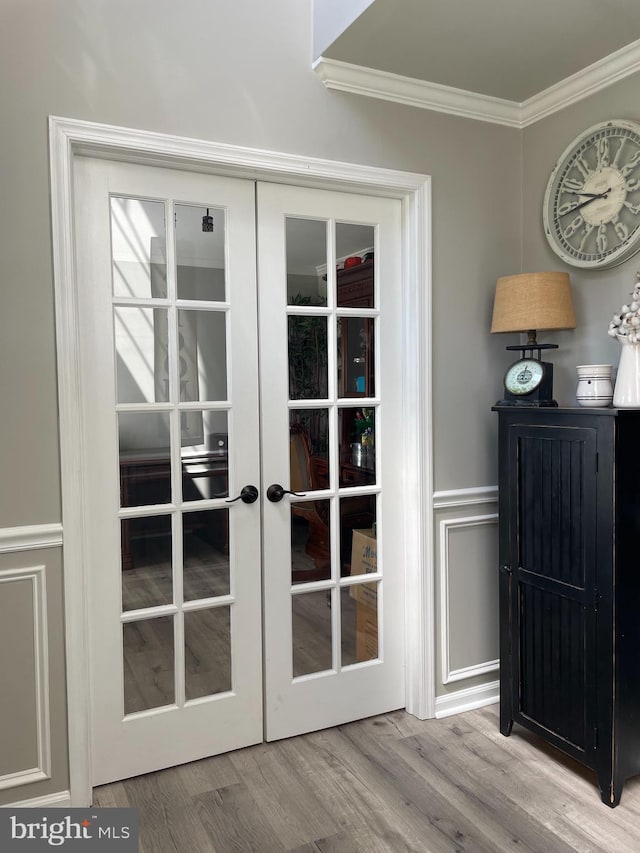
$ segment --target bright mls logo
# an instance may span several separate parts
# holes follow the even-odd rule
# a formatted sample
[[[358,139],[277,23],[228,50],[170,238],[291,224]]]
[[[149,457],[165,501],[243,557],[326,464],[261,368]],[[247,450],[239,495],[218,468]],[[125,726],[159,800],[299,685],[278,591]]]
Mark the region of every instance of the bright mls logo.
[[[59,848],[81,851],[112,851],[120,853],[138,853],[138,815],[136,809],[115,808],[111,809],[42,809],[0,809],[0,850],[34,852]]]

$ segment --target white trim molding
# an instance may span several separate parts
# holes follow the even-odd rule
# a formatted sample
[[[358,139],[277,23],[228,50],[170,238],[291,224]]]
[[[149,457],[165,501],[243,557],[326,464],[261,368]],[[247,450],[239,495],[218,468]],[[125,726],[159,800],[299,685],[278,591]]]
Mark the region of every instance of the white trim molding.
[[[49,673],[47,621],[45,565],[37,565],[0,571],[0,584],[28,582],[31,586],[33,606],[32,621],[34,656],[34,681],[36,708],[36,736],[37,766],[0,776],[0,790],[22,786],[51,778],[51,756],[50,733],[51,725],[49,699]]]
[[[440,598],[441,646],[441,676],[443,684],[467,679],[476,676],[485,674],[499,669],[499,659],[478,662],[465,667],[452,670],[450,661],[449,598],[449,538],[451,531],[464,528],[498,524],[498,512],[489,514],[448,519],[442,519],[439,524],[440,534],[439,538],[440,548],[439,575]]]
[[[640,40],[637,40],[526,100],[520,106],[520,119],[522,127],[526,127],[550,115],[576,103],[635,73],[640,71]]]
[[[520,106],[512,101],[483,95],[460,89],[361,66],[320,56],[313,64],[313,70],[327,88],[463,117],[519,128],[521,127]]]
[[[436,697],[436,718],[439,719],[479,708],[499,702],[499,681],[495,681],[443,695]]]
[[[403,203],[403,298],[406,323],[403,419],[407,492],[405,519],[407,564],[406,633],[406,708],[421,719],[435,714],[435,663],[432,474],[431,327],[431,189],[429,176],[235,146],[50,116],[49,131],[53,249],[60,418],[63,516],[65,520],[65,605],[68,718],[71,798],[74,806],[88,806],[91,798],[89,699],[87,691],[89,664],[86,595],[86,562],[84,558],[83,459],[81,408],[79,404],[79,344],[73,216],[73,177],[75,157],[82,154],[137,163],[166,165],[195,171],[396,198]]]
[[[8,804],[0,805],[0,808],[12,809],[25,808],[36,808],[40,809],[53,808],[69,808],[72,804],[71,795],[69,791],[63,791],[52,794],[16,802]]]
[[[476,505],[490,503],[497,503],[498,499],[498,486],[482,486],[451,490],[437,491],[433,493],[433,502],[434,510],[439,510],[447,508],[458,508],[472,505]]]
[[[327,88],[338,90],[459,116],[522,129],[591,95],[635,73],[640,71],[640,40],[637,40],[544,90],[521,102],[498,98],[361,66],[320,56],[313,64],[314,71]]]
[[[61,524],[57,523],[23,526],[8,528],[0,528],[0,553],[9,553],[56,547],[61,547],[63,543],[63,529]]]

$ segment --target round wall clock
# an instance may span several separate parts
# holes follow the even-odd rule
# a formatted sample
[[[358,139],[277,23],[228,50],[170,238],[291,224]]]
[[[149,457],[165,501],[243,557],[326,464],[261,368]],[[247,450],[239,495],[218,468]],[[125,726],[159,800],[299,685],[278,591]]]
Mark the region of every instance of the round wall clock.
[[[579,135],[563,152],[550,176],[545,193],[543,209],[544,230],[553,251],[564,261],[572,266],[586,268],[607,268],[621,263],[640,250],[640,123],[624,120],[613,120],[592,126]]]

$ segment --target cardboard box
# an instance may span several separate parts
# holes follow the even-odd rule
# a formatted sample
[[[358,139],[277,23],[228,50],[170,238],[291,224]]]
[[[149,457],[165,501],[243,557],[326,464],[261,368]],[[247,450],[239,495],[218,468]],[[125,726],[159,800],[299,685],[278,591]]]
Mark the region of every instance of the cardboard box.
[[[356,601],[356,659],[358,662],[376,659],[378,656],[378,632],[377,607],[371,607]]]
[[[356,603],[356,661],[364,661],[378,658],[378,626],[377,583],[350,585],[350,594]],[[376,537],[372,529],[353,530],[353,539],[351,559],[351,575],[371,574],[377,571],[377,548]]]
[[[373,573],[377,571],[377,543],[375,534],[372,529],[354,529],[353,534],[351,557],[351,575]]]

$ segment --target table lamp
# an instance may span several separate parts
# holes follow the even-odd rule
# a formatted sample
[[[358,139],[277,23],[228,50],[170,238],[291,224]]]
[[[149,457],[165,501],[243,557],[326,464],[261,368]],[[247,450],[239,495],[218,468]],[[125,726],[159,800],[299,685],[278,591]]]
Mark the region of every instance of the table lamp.
[[[497,280],[491,329],[491,333],[528,332],[528,341],[523,345],[506,346],[507,350],[521,350],[521,358],[508,368],[504,378],[505,396],[495,405],[528,406],[558,406],[553,398],[553,364],[541,361],[541,350],[557,348],[558,344],[539,344],[536,339],[537,331],[573,329],[576,325],[572,301],[569,274],[562,272],[544,272],[540,273],[527,273],[502,277]]]

